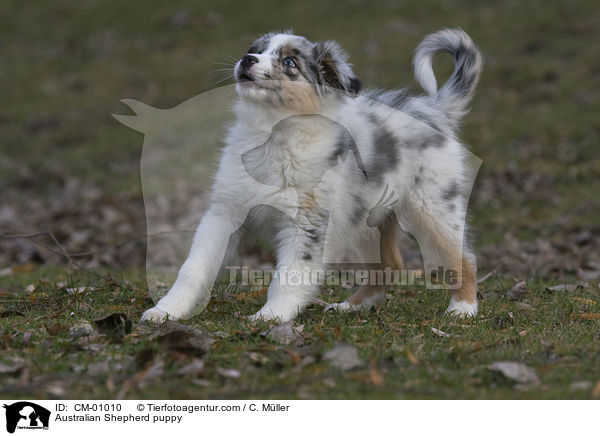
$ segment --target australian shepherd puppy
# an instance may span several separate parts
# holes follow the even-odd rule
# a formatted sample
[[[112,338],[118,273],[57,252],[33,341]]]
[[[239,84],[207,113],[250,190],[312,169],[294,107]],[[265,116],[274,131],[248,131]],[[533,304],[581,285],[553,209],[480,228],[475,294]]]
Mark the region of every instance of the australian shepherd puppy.
[[[239,97],[235,107],[236,120],[229,130],[211,194],[211,205],[198,227],[189,254],[169,292],[144,314],[141,320],[185,319],[205,307],[233,236],[248,219],[272,225],[277,257],[276,272],[268,288],[267,303],[250,319],[289,321],[314,299],[321,283],[311,274],[298,281],[298,272],[324,271],[326,265],[346,262],[367,263],[379,270],[403,268],[396,231],[402,230],[414,236],[422,251],[425,271],[452,271],[455,280],[443,280],[452,293],[447,311],[466,317],[477,313],[475,256],[466,241],[465,212],[471,185],[465,151],[455,133],[475,89],[482,67],[482,59],[473,41],[462,30],[444,30],[426,37],[417,49],[414,61],[416,79],[427,93],[413,97],[404,90],[363,90],[342,49],[334,42],[314,42],[290,33],[269,33],[257,39],[233,69]],[[386,284],[367,282],[346,301],[330,306],[341,311],[375,306],[385,299]],[[446,51],[455,59],[455,71],[439,90],[432,67],[433,56]]]

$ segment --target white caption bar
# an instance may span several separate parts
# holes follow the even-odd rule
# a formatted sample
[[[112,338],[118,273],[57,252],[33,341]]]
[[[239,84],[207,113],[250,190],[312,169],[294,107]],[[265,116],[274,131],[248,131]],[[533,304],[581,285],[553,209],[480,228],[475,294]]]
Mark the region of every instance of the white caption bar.
[[[387,434],[390,430],[397,434],[491,435],[522,434],[589,434],[590,429],[597,432],[598,401],[351,401],[273,401],[253,400],[241,401],[189,400],[155,401],[151,400],[103,401],[70,400],[66,401],[4,400],[4,412],[0,421],[4,431],[20,435],[39,434],[32,430],[44,430],[43,435],[80,435],[132,434],[137,431],[152,435],[172,431],[176,434],[212,434],[216,431],[225,434],[236,432],[265,435],[323,434],[344,435]]]

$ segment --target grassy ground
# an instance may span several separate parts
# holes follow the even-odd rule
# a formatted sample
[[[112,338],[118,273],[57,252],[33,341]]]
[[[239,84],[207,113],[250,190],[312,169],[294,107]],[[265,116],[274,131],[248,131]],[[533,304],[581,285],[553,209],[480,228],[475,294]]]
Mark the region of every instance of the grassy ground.
[[[149,0],[137,2],[0,1],[0,86],[3,102],[0,108],[0,234],[51,231],[82,266],[111,268],[114,280],[66,269],[63,258],[25,239],[0,239],[0,271],[10,272],[0,275],[0,397],[113,398],[241,398],[246,397],[313,398],[589,398],[600,395],[600,334],[598,277],[600,273],[600,159],[597,153],[600,119],[600,11],[596,1],[433,1],[377,2],[353,0],[344,4],[314,0],[295,2],[182,1],[177,3]],[[128,97],[167,109],[220,84],[215,70],[244,53],[251,40],[262,32],[291,27],[313,40],[336,39],[350,54],[356,73],[368,86],[415,87],[410,64],[414,48],[425,35],[444,27],[463,27],[479,45],[487,63],[471,110],[460,135],[482,162],[469,209],[481,274],[497,271],[481,285],[481,314],[471,321],[454,320],[443,314],[447,301],[441,293],[410,289],[396,289],[380,312],[362,314],[325,314],[320,306],[310,307],[294,325],[303,329],[287,346],[269,338],[270,325],[251,326],[235,313],[254,314],[266,297],[241,289],[241,298],[219,289],[205,313],[168,331],[136,324],[143,310],[151,305],[143,278],[145,259],[145,221],[139,170],[142,136],[114,121],[110,113],[129,113],[118,100]],[[339,341],[357,349],[362,364],[350,370],[335,369],[324,357]],[[533,368],[540,382],[519,383],[488,368],[497,361],[515,361]],[[321,295],[325,301],[341,301],[347,292],[339,289]],[[583,285],[567,293],[545,289],[559,283]],[[527,281],[528,294],[509,293],[519,280]],[[97,289],[71,295],[65,288],[92,285]],[[177,374],[180,369],[193,362],[192,375]],[[108,314],[122,314],[104,321],[93,322]],[[440,63],[442,75],[448,72],[448,61]],[[56,250],[49,238],[37,240]]]
[[[320,305],[312,305],[292,326],[253,325],[239,315],[255,313],[265,301],[265,291],[226,292],[223,288],[217,289],[206,312],[188,321],[159,327],[135,323],[150,302],[145,289],[113,279],[98,281],[98,288],[74,294],[68,290],[81,284],[76,281],[37,281],[28,295],[2,294],[0,320],[0,370],[3,378],[0,397],[39,398],[290,398],[469,399],[573,398],[584,399],[600,396],[600,295],[590,287],[558,292],[547,290],[548,282],[530,281],[522,291],[507,296],[506,290],[515,283],[491,277],[481,285],[481,313],[467,322],[443,314],[448,298],[443,292],[404,288],[391,292],[385,305],[376,312],[347,314],[325,313]],[[493,363],[511,360],[526,365],[537,374],[538,380],[517,380],[489,368]],[[354,368],[342,369],[327,358],[327,352],[342,343],[357,350],[359,361],[351,356],[339,361]],[[347,292],[340,289],[324,291],[321,297],[328,302],[340,301]]]

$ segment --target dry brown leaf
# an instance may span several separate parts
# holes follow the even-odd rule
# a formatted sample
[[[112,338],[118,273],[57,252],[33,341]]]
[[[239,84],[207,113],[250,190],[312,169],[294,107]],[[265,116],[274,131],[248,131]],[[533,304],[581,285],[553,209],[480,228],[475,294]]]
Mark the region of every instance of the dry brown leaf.
[[[511,301],[516,301],[529,292],[527,288],[526,283],[525,281],[521,281],[517,283],[508,291],[507,296]]]
[[[83,293],[87,291],[93,291],[97,289],[94,287],[86,286],[82,286],[84,287],[66,288],[64,288],[65,291],[70,294],[79,294]]]
[[[0,270],[0,277],[5,276],[22,273],[28,273],[32,271],[34,267],[34,265],[30,263],[28,263],[21,265],[17,265]]]
[[[216,367],[216,372],[220,375],[226,378],[238,378],[241,376],[241,372],[239,370],[230,368],[224,368]]]
[[[0,374],[2,375],[15,374],[15,375],[21,372],[25,367],[25,363],[23,360],[19,359],[15,359],[12,363],[7,364],[0,362]]]
[[[419,364],[419,361],[410,350],[411,349],[406,348],[405,351],[408,358],[411,363],[416,365]]]
[[[247,353],[249,358],[254,362],[260,365],[264,365],[268,363],[268,358],[262,354],[255,352],[251,352]],[[297,363],[298,363],[300,359],[299,355],[296,353],[289,353],[296,364]]]
[[[599,320],[600,318],[600,313],[583,313],[578,315],[579,318],[587,320]]]
[[[126,313],[112,313],[93,320],[95,326],[99,332],[108,336],[118,338],[130,333],[132,328],[132,322],[127,317]]]
[[[592,305],[596,305],[597,303],[596,301],[584,298],[578,297],[572,297],[572,299],[583,303]]]
[[[480,284],[484,282],[488,279],[494,274],[495,274],[496,270],[494,270],[477,279],[477,284]]]
[[[381,374],[378,369],[377,364],[374,358],[370,358],[369,372],[369,376],[372,383],[376,386],[382,386],[384,382],[384,380]]]
[[[344,370],[352,369],[363,365],[363,361],[359,358],[357,348],[351,344],[343,343],[339,343],[333,348],[327,351],[323,356],[323,360],[328,361],[331,366]]]
[[[193,359],[191,363],[187,364],[177,371],[177,374],[182,375],[196,375],[202,373],[204,369],[204,361],[200,359]]]
[[[573,292],[579,288],[580,286],[576,284],[562,284],[558,285],[549,287],[546,287],[546,290],[554,292]]]
[[[239,301],[243,301],[251,299],[254,299],[267,295],[267,288],[266,287],[262,289],[257,291],[249,292],[242,292],[236,295],[235,298]]]
[[[431,327],[431,330],[435,335],[446,338],[453,336],[447,333],[437,329],[433,327]]]
[[[524,364],[517,362],[499,361],[487,366],[490,370],[499,372],[508,379],[519,383],[528,384],[539,384],[539,379],[534,369]]]
[[[59,322],[55,322],[57,323],[47,324],[46,323],[45,328],[48,333],[49,334],[55,336],[53,335],[58,335],[63,333],[69,330],[68,326]]]
[[[600,380],[598,380],[591,394],[593,399],[597,399],[600,398]]]
[[[303,326],[294,327],[294,321],[288,321],[288,322],[275,326],[268,332],[267,337],[273,341],[283,345],[289,344],[293,342],[297,344],[303,342],[303,337],[301,333]]]

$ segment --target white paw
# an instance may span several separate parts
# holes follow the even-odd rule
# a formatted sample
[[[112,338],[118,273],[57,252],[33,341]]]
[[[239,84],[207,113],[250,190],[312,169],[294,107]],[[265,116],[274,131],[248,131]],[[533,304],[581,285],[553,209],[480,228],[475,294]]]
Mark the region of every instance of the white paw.
[[[333,303],[326,306],[325,309],[326,312],[331,311],[347,312],[356,310],[356,309],[352,304],[347,301],[345,301],[341,303]]]
[[[286,322],[290,321],[294,319],[296,314],[295,312],[287,312],[275,311],[265,307],[262,308],[262,309],[253,315],[249,316],[248,318],[251,322],[264,321]]]
[[[478,309],[477,300],[473,303],[469,303],[464,301],[457,301],[453,296],[446,311],[447,313],[464,318],[473,316],[477,314]]]
[[[152,308],[145,311],[141,318],[141,321],[148,321],[154,323],[162,323],[169,319],[174,319],[174,317],[170,316],[167,312],[155,307]]]

